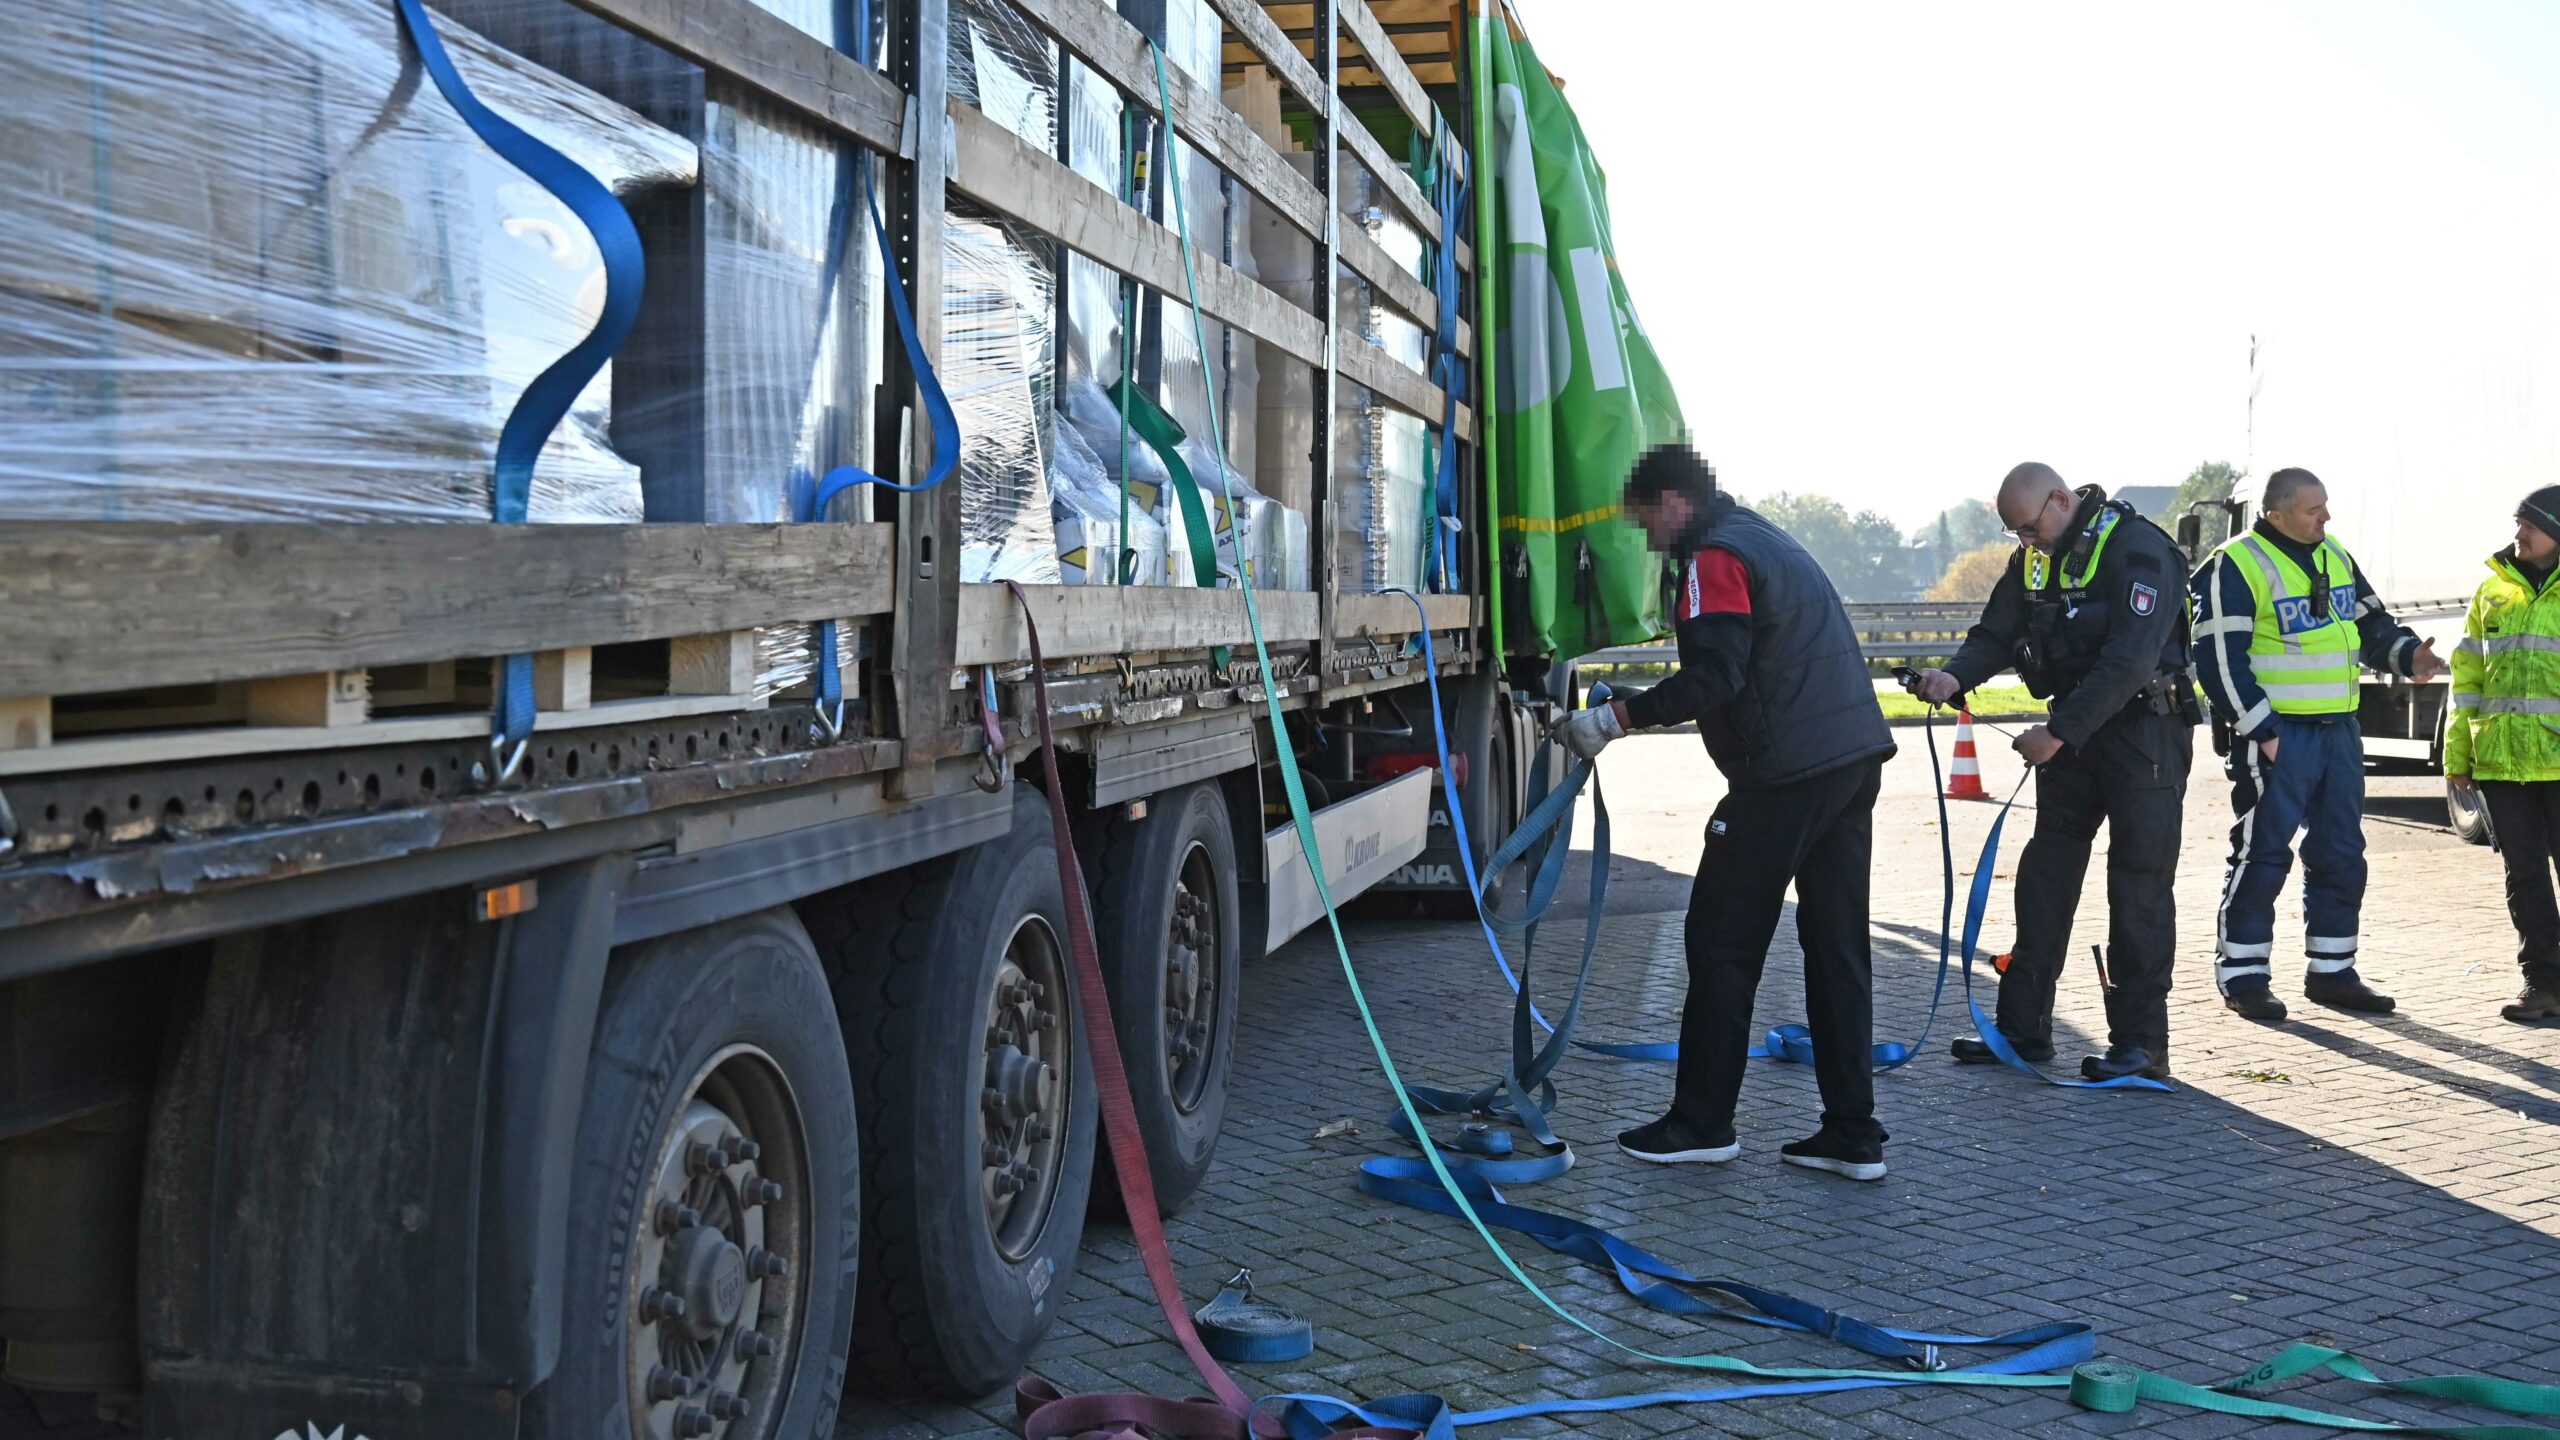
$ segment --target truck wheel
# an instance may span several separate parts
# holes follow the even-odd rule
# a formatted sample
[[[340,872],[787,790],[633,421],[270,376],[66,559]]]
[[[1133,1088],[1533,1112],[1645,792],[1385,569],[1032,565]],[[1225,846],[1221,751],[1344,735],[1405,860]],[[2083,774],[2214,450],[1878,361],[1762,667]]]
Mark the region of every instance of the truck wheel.
[[[1234,832],[1218,785],[1203,783],[1154,798],[1145,819],[1112,821],[1093,860],[1098,936],[1110,1001],[1159,1209],[1170,1216],[1195,1192],[1207,1174],[1223,1121],[1240,984],[1239,910]],[[1105,1183],[1095,1187],[1099,1210],[1114,1217],[1125,1212],[1105,1156]]]
[[[847,908],[848,934],[829,956],[861,1107],[867,1199],[854,1363],[877,1388],[974,1398],[1013,1382],[1044,1332],[1075,1264],[1091,1190],[1096,1098],[1077,1014],[1063,900],[1046,807],[1036,789],[1019,786],[1009,835],[859,888]]]
[[[777,910],[647,943],[616,956],[606,982],[573,1164],[565,1327],[558,1370],[530,1399],[529,1436],[621,1440],[762,1440],[832,1433],[843,1383],[859,1243],[859,1163],[854,1106],[840,1029],[832,1023],[826,981],[806,933],[789,911]]]
[[[2447,780],[2446,799],[2450,827],[2457,837],[2470,844],[2485,845],[2491,843],[2490,822],[2484,799],[2476,789],[2466,792],[2454,786]],[[2446,732],[2451,720],[2451,706],[2447,703],[2440,717],[2438,734],[2433,750],[2431,769],[2441,775],[2446,745]]]

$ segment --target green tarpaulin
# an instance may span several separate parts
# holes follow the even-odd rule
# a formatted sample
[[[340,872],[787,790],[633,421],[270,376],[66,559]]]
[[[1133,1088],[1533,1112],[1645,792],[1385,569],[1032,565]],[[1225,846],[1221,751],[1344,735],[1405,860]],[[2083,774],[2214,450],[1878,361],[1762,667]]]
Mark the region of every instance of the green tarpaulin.
[[[1610,645],[1642,642],[1659,634],[1660,562],[1618,510],[1620,486],[1644,448],[1685,436],[1677,398],[1637,317],[1614,257],[1604,177],[1575,115],[1506,8],[1493,20],[1475,16],[1476,106],[1489,120],[1492,164],[1479,157],[1478,183],[1489,181],[1495,264],[1483,264],[1496,333],[1498,422],[1491,452],[1498,495],[1506,649],[1574,656]]]

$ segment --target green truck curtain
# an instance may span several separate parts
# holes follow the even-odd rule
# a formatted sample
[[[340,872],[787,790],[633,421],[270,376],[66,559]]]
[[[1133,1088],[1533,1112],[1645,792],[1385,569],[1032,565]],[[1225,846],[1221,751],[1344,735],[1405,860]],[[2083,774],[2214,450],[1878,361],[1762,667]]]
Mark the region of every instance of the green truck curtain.
[[[1660,635],[1661,563],[1619,511],[1620,486],[1646,447],[1686,436],[1675,393],[1635,313],[1614,256],[1604,175],[1586,143],[1579,121],[1512,16],[1495,0],[1497,13],[1477,16],[1475,101],[1492,122],[1493,164],[1479,163],[1478,182],[1491,181],[1497,263],[1478,266],[1492,288],[1498,357],[1496,473],[1507,649],[1571,657],[1616,644],[1640,643]]]

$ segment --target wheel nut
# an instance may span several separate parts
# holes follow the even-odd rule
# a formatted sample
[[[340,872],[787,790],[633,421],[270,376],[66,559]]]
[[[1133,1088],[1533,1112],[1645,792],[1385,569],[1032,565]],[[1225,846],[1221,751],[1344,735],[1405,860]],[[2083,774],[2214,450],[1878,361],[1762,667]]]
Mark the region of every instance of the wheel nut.
[[[783,1196],[783,1189],[778,1183],[763,1179],[749,1179],[742,1187],[742,1199],[749,1208],[757,1208],[777,1201]]]
[[[775,1354],[778,1348],[777,1342],[771,1337],[755,1330],[743,1330],[738,1334],[735,1349],[736,1358],[741,1363]]]
[[[669,1200],[660,1202],[656,1214],[656,1228],[661,1235],[670,1234],[696,1227],[701,1223],[701,1216],[692,1208]]]
[[[788,1272],[789,1262],[785,1256],[757,1247],[750,1249],[746,1257],[745,1267],[749,1279],[784,1276]]]
[[[739,1137],[732,1137],[729,1141],[727,1147],[729,1153],[741,1161],[752,1162],[758,1160],[761,1155],[761,1147],[757,1142]]]
[[[690,1440],[711,1434],[717,1423],[700,1407],[686,1406],[677,1411],[674,1421],[674,1433],[681,1440]]]
[[[982,1145],[981,1158],[982,1167],[993,1168],[1009,1163],[1010,1153],[1006,1147],[990,1142]]]
[[[685,1398],[695,1390],[695,1383],[690,1377],[662,1365],[653,1367],[648,1379],[647,1392],[652,1402],[663,1402]]]
[[[686,1172],[691,1175],[704,1174],[720,1167],[714,1163],[713,1157],[719,1153],[713,1146],[706,1142],[696,1141],[687,1146],[685,1161]]]
[[[717,1420],[742,1420],[748,1417],[749,1406],[747,1401],[726,1391],[714,1391],[707,1403],[707,1410],[711,1417]]]
[[[643,1290],[639,1303],[639,1312],[644,1322],[662,1319],[681,1319],[687,1309],[682,1297],[654,1287]]]

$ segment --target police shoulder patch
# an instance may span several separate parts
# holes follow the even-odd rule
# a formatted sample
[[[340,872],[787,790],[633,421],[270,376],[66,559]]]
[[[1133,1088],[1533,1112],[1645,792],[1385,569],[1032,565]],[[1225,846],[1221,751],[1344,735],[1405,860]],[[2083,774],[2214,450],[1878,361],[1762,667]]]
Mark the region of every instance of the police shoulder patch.
[[[2129,601],[2130,607],[2136,616],[2147,617],[2156,610],[2159,600],[2159,593],[2154,587],[2140,582],[2131,585]]]

